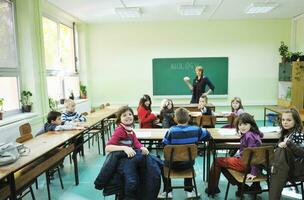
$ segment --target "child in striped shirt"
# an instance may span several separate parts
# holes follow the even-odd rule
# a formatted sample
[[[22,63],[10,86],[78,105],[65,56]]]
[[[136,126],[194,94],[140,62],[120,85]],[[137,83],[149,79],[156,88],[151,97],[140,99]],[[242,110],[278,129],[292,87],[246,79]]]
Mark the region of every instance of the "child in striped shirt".
[[[77,112],[75,112],[75,102],[72,100],[71,99],[67,99],[66,101],[65,99],[65,105],[66,111],[61,115],[61,119],[63,123],[70,122],[85,122],[86,120],[86,118],[84,116]]]

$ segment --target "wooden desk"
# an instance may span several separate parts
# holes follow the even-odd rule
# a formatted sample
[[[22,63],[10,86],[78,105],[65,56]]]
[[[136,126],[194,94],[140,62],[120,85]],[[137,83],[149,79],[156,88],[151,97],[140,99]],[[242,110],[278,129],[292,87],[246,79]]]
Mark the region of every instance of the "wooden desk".
[[[199,111],[198,108],[198,104],[174,104],[174,109],[180,108],[181,107],[185,108],[191,112]],[[209,103],[205,106],[211,108],[212,111],[215,111],[215,106],[213,104]]]
[[[90,127],[84,131],[83,134],[87,134],[91,132],[89,131],[95,130],[99,130],[100,134],[101,132],[102,145],[103,151],[103,155],[105,155],[105,139],[104,122],[106,119],[116,114],[120,106],[110,106],[105,108],[89,114],[89,115],[86,116],[87,120],[86,124]],[[98,141],[97,143],[98,145],[98,151],[100,155],[100,152],[99,137],[97,137]],[[94,137],[94,134],[93,134],[84,141],[85,142],[90,140],[90,138]],[[99,132],[95,133],[98,134],[98,133]]]
[[[211,138],[207,147],[207,169],[210,169],[210,164],[211,152],[216,152],[217,149],[226,149],[225,144],[231,142],[236,143],[235,146],[239,146],[240,139],[240,135],[237,134],[235,129],[228,129],[220,128],[222,129],[216,128],[212,128],[210,129],[206,129],[210,132]],[[279,132],[272,132],[268,133],[264,133],[264,137],[262,139],[262,145],[272,145],[278,142],[279,138],[280,137]],[[209,179],[209,170],[207,170],[207,182]],[[213,158],[215,159],[215,155]]]
[[[10,187],[11,195],[11,199],[16,200],[17,198],[17,191],[26,184],[32,180],[39,176],[47,170],[69,154],[73,152],[74,171],[78,172],[77,163],[77,157],[75,151],[75,144],[76,138],[79,134],[79,130],[74,131],[54,132],[49,132],[38,136],[28,141],[24,142],[24,145],[30,149],[30,153],[25,156],[21,156],[15,163],[8,165],[0,167],[0,174],[7,176]],[[39,162],[31,169],[29,169],[28,173],[24,174],[22,179],[19,180],[15,175],[18,171],[39,160]],[[49,153],[54,151],[57,150],[55,154],[49,157],[42,158]],[[75,173],[75,177],[76,185],[79,183],[78,178],[78,174]],[[40,163],[39,159],[44,160]]]
[[[75,182],[77,186],[79,183],[78,171],[77,156],[77,152],[78,146],[76,146],[76,142],[77,138],[87,133],[90,128],[94,127],[100,123],[105,119],[110,116],[116,113],[119,107],[107,107],[99,111],[93,113],[87,116],[87,123],[89,128],[85,130],[57,131],[49,132],[38,136],[28,141],[24,142],[24,145],[30,149],[29,155],[25,156],[21,156],[15,163],[8,165],[0,167],[0,180],[7,178],[10,186],[11,199],[16,200],[17,198],[17,190],[24,184],[37,177],[43,173],[55,164],[68,155],[73,152],[73,158],[75,177]],[[39,163],[32,169],[27,173],[23,176],[27,176],[21,181],[16,181],[15,173],[47,155],[51,152],[53,152],[56,150],[55,154],[47,158],[43,159],[43,162]]]
[[[265,106],[264,109],[264,126],[266,126],[266,122],[267,110],[274,112],[280,115],[284,112],[290,109],[285,107],[279,106]],[[304,125],[304,114],[302,114],[300,113],[301,120]]]

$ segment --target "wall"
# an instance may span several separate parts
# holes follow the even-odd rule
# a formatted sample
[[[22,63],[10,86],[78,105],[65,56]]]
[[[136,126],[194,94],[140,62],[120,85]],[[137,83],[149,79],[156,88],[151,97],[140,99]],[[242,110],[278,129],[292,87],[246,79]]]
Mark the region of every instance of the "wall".
[[[299,17],[295,20],[294,19],[295,33],[295,51],[303,52],[304,54],[304,15],[302,15]]]
[[[166,57],[196,57],[229,56],[229,76],[228,99],[213,99],[209,101],[219,105],[229,105],[230,99],[234,96],[240,96],[246,106],[254,106],[250,110],[261,119],[262,113],[262,105],[276,104],[277,96],[278,64],[280,60],[278,49],[281,41],[286,41],[289,45],[291,30],[291,20],[234,20],[212,21],[184,21],[121,23],[88,24],[88,28],[90,71],[90,77],[89,84],[93,94],[93,105],[96,106],[103,102],[126,103],[136,106],[143,93],[152,94],[152,59]],[[186,103],[191,99],[175,99],[175,102]],[[160,99],[154,99],[154,105],[159,106]],[[221,109],[228,109],[227,106]]]

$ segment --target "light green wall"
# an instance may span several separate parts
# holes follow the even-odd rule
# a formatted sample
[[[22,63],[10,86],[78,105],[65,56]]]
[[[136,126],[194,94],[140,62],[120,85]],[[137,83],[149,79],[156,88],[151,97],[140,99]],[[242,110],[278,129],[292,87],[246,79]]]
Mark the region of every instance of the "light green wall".
[[[296,26],[295,29],[295,43],[296,47],[295,50],[297,51],[304,52],[304,16],[302,17],[297,20],[296,19],[295,26]]]
[[[90,77],[89,84],[93,94],[93,106],[104,102],[136,104],[143,93],[152,94],[152,59],[164,57],[204,57],[229,56],[229,98],[209,100],[218,104],[228,104],[233,96],[240,96],[245,105],[256,105],[275,104],[277,99],[278,65],[280,58],[278,51],[280,41],[290,42],[291,20],[255,20],[191,21],[147,22],[89,24],[89,41]],[[174,102],[187,103],[191,99],[178,99]],[[262,107],[254,107],[258,116]],[[160,100],[156,99],[153,104],[158,107]]]

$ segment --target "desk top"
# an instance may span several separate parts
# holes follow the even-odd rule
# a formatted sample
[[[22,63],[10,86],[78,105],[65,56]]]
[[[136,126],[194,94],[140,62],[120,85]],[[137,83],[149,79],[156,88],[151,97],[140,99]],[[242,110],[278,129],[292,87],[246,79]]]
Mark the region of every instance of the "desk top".
[[[3,178],[9,174],[13,172],[15,172],[19,170],[28,164],[33,162],[35,160],[56,148],[62,145],[67,141],[78,135],[83,130],[74,130],[70,131],[54,131],[43,134],[36,137],[23,143],[24,145],[30,149],[30,151],[28,155],[21,156],[16,162],[9,165],[1,166],[0,169],[0,179]]]
[[[3,166],[0,167],[0,180],[5,177],[11,173],[19,170],[30,163],[31,163],[40,157],[62,145],[66,142],[80,134],[85,130],[71,130],[69,131],[52,131],[38,136],[34,138],[23,143],[27,147],[30,149],[29,155],[21,156],[16,162],[9,165]],[[87,122],[88,126],[92,126],[104,119],[116,113],[120,106],[110,106],[92,113],[87,116]]]
[[[223,128],[208,128],[207,130],[209,131],[214,141],[239,141],[241,136],[237,134],[235,129]],[[145,140],[159,140],[163,139],[168,129],[154,128],[152,129],[134,129],[135,132],[138,139]],[[268,133],[264,133],[264,138],[262,139],[263,141],[270,140],[275,140],[279,139],[279,132],[266,132]]]

